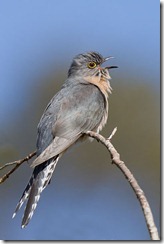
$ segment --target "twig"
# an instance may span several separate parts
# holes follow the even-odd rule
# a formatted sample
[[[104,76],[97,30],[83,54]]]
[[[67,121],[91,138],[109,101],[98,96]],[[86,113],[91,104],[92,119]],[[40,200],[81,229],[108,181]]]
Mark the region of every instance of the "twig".
[[[29,160],[36,155],[36,151],[32,153],[31,153],[26,157],[23,159],[18,160],[13,162],[7,163],[1,167],[0,166],[0,170],[1,170],[9,166],[14,165],[16,166],[8,172],[3,176],[0,178],[0,184],[4,182],[7,178],[9,178],[10,175],[24,162]]]
[[[117,127],[115,127],[110,135],[110,136],[106,139],[110,141],[115,134],[117,130]]]
[[[123,173],[129,182],[137,197],[139,201],[143,211],[148,229],[150,236],[152,240],[160,240],[159,237],[157,228],[154,222],[154,221],[151,209],[143,191],[138,184],[136,180],[132,174],[123,161],[121,161],[119,153],[116,150],[110,141],[111,137],[112,138],[116,131],[116,127],[111,134],[108,139],[105,138],[101,135],[92,131],[87,131],[86,134],[91,137],[96,139],[96,140],[101,142],[102,144],[106,146],[106,147],[110,153],[112,161],[112,163],[116,165]]]

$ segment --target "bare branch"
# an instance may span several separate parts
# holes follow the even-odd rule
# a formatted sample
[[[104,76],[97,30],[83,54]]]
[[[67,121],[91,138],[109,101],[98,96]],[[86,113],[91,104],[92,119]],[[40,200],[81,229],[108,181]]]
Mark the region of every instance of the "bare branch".
[[[7,163],[1,167],[0,166],[0,170],[1,170],[9,166],[14,165],[15,165],[15,167],[9,171],[3,176],[0,178],[0,184],[4,182],[7,178],[9,178],[10,175],[23,163],[29,160],[36,155],[36,151],[33,151],[35,152],[31,153],[23,159],[18,160],[13,162]]]
[[[150,236],[152,240],[160,240],[159,237],[157,228],[154,222],[154,221],[151,209],[143,191],[140,187],[138,183],[132,174],[123,161],[121,161],[119,153],[116,150],[110,141],[111,137],[112,138],[116,131],[116,128],[115,128],[112,133],[107,140],[106,138],[105,138],[101,135],[92,131],[88,131],[84,134],[86,134],[91,137],[96,139],[96,140],[101,142],[102,144],[106,146],[106,147],[110,153],[112,161],[112,163],[116,165],[123,173],[129,182],[137,197],[139,201],[143,211],[148,229]]]

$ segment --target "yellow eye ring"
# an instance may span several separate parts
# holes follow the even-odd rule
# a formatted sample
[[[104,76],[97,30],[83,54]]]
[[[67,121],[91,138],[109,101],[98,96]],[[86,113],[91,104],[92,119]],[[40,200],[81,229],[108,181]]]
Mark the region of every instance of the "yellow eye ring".
[[[87,66],[89,69],[93,69],[97,66],[96,62],[92,62],[94,61],[90,62],[87,64]]]

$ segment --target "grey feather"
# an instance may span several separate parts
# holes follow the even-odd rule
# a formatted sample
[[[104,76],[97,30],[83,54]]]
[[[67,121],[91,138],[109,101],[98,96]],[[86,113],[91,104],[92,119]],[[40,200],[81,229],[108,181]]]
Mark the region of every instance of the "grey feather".
[[[19,210],[22,206],[23,204],[28,198],[31,188],[31,187],[33,183],[34,178],[34,174],[33,173],[29,181],[29,182],[26,187],[17,205],[13,215],[12,218],[14,218]]]
[[[79,139],[82,134],[88,130],[95,130],[99,125],[102,119],[104,111],[104,97],[96,86],[90,84],[82,83],[75,83],[70,90],[68,86],[59,93],[58,95],[54,97],[49,105],[46,110],[39,124],[39,130],[43,133],[38,135],[38,144],[39,148],[44,148],[41,154],[32,162],[31,167],[34,167],[59,154],[62,153],[75,142]],[[53,137],[52,142],[46,147],[48,141],[47,138]],[[66,88],[69,90],[69,94],[65,93]],[[46,130],[42,129],[46,126]],[[94,116],[94,120],[92,119]]]
[[[22,228],[24,228],[29,222],[32,217],[35,210],[38,202],[40,198],[40,195],[45,188],[48,184],[51,178],[56,166],[59,157],[54,160],[53,158],[51,161],[37,176],[33,182],[30,192],[27,204],[26,205],[22,222]]]
[[[24,228],[28,223],[32,217],[33,214],[39,200],[40,196],[41,193],[48,184],[50,180],[55,169],[57,163],[60,157],[61,156],[59,156],[55,158],[50,160],[39,166],[35,167],[34,171],[30,180],[22,195],[17,205],[14,213],[12,217],[13,218],[14,218],[19,210],[22,206],[25,201],[28,200],[25,210],[24,215],[22,222],[22,228]]]

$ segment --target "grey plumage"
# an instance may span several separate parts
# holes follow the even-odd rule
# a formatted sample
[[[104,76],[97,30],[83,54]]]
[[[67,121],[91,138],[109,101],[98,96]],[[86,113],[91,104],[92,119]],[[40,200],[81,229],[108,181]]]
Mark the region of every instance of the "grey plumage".
[[[101,121],[104,111],[104,98],[97,87],[90,84],[82,83],[83,80],[81,78],[81,83],[75,83],[70,87],[68,83],[55,97],[50,103],[41,120],[39,124],[39,129],[42,133],[38,134],[38,143],[40,147],[42,152],[31,165],[33,167],[61,153],[76,141],[77,141],[82,134],[87,130],[96,129]],[[49,137],[53,137],[54,138],[48,146],[45,142],[49,140]],[[52,128],[49,130],[47,129],[43,130],[43,123],[45,128]],[[67,92],[68,88],[70,91],[67,97]],[[95,119],[93,121],[93,115]]]
[[[100,66],[105,60],[100,54],[93,52],[85,54],[81,54],[75,57],[68,72],[68,77],[61,89],[51,100],[43,114],[38,125],[37,150],[37,158],[32,162],[31,167],[34,167],[33,174],[17,206],[13,216],[14,217],[25,201],[28,199],[22,222],[22,227],[26,226],[30,220],[33,214],[39,200],[41,193],[49,183],[56,166],[58,160],[65,151],[76,142],[84,138],[84,133],[89,130],[100,131],[107,121],[108,108],[107,93],[111,91],[109,80],[110,78],[107,68],[100,68]],[[88,62],[95,62],[97,67],[92,69],[87,67]]]

